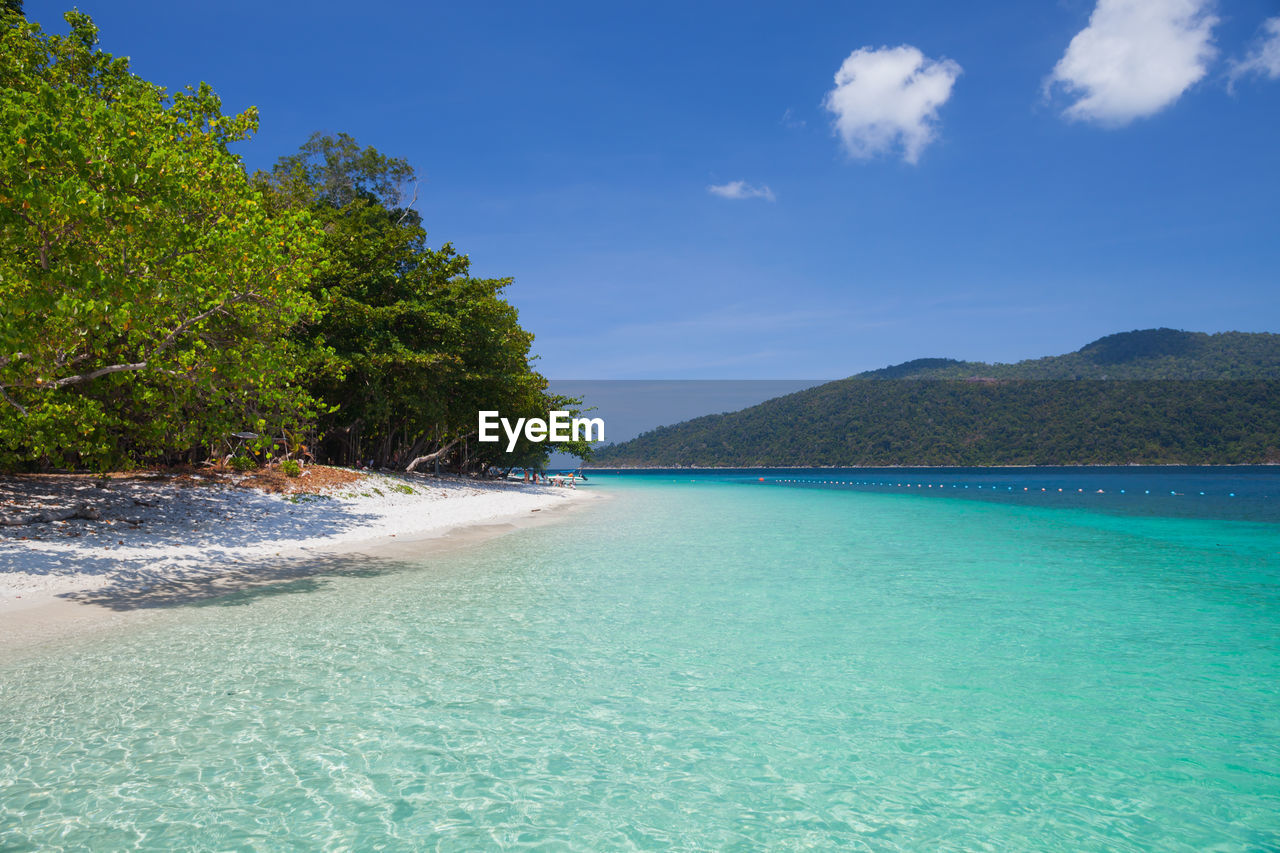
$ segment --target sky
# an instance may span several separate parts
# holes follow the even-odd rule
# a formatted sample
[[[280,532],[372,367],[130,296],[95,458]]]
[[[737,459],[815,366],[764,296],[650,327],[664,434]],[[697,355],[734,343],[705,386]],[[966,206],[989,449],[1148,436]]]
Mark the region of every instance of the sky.
[[[433,245],[451,241],[481,277],[513,277],[508,296],[535,337],[536,367],[552,379],[835,378],[923,356],[1002,362],[1067,352],[1109,333],[1162,326],[1202,331],[1280,331],[1280,2],[1272,0],[1062,0],[1058,2],[662,3],[173,2],[76,0],[99,24],[103,50],[130,57],[135,73],[173,90],[207,80],[230,112],[259,107],[261,131],[236,149],[250,169],[266,168],[318,131],[341,133],[412,163],[421,178],[417,203]],[[26,0],[26,16],[60,33],[67,3]]]

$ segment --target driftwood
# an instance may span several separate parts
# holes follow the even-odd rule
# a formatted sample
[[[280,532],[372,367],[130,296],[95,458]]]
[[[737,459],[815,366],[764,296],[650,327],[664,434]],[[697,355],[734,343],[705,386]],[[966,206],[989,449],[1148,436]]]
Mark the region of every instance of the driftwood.
[[[67,509],[47,510],[22,516],[10,517],[0,517],[0,526],[12,527],[61,521],[72,519],[98,520],[102,517],[98,510],[87,504],[83,504],[75,508]]]

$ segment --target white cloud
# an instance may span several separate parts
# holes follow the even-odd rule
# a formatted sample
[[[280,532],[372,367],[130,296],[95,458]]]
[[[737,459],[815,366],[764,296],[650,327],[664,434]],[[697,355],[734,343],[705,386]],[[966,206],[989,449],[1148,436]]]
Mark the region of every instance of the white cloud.
[[[1231,84],[1240,77],[1255,73],[1274,80],[1280,78],[1280,16],[1264,21],[1262,27],[1264,35],[1244,59],[1233,62],[1230,74]]]
[[[836,116],[834,125],[849,153],[854,157],[868,158],[900,148],[905,162],[916,163],[922,150],[934,137],[938,108],[948,100],[961,67],[951,59],[930,60],[916,47],[903,45],[898,47],[860,48],[847,57],[835,75],[835,88],[827,94],[824,106]]]
[[[771,202],[775,201],[775,196],[772,190],[767,186],[753,186],[741,180],[719,185],[712,185],[707,187],[708,192],[723,198],[737,200],[755,198],[763,198]]]
[[[1189,87],[1204,77],[1216,52],[1212,44],[1212,30],[1219,20],[1208,11],[1213,0],[1098,0],[1087,27],[1074,37],[1045,84],[1047,90],[1056,84],[1078,98],[1063,111],[1068,118],[1118,126],[1157,112],[1176,101]]]

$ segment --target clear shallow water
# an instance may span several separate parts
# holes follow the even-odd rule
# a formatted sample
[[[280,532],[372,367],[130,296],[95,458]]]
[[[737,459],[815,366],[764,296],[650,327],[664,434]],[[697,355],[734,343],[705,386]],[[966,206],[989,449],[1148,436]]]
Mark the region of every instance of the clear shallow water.
[[[1280,847],[1280,526],[1264,521],[1070,505],[764,482],[752,475],[592,476],[592,487],[614,496],[562,524],[523,531],[423,565],[395,565],[153,614],[143,629],[0,667],[0,849],[470,849],[496,847],[707,849],[1275,850]]]

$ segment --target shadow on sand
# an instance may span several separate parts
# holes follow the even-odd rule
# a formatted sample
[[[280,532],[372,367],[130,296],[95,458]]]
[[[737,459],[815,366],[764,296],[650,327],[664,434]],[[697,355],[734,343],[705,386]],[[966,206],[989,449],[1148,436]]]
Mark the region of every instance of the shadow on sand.
[[[360,554],[300,558],[276,563],[243,563],[227,567],[215,574],[207,572],[192,572],[156,579],[140,584],[135,580],[119,580],[95,589],[65,593],[56,597],[71,602],[98,606],[120,612],[151,608],[185,605],[204,606],[242,606],[267,597],[313,592],[323,588],[332,577],[372,577],[409,568],[410,562]]]

